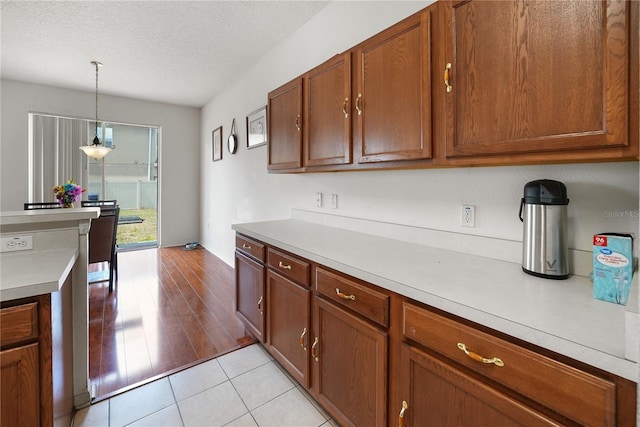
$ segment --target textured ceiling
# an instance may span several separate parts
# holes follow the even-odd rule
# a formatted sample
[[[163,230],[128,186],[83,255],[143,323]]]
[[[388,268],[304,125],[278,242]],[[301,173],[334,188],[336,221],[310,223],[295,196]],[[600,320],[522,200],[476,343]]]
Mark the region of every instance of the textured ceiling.
[[[325,1],[47,1],[9,1],[1,0],[1,76],[5,78],[81,90],[95,91],[95,68],[89,61],[96,60],[105,64],[100,69],[100,93],[199,107],[205,104],[246,68],[273,46],[290,35],[329,3]]]

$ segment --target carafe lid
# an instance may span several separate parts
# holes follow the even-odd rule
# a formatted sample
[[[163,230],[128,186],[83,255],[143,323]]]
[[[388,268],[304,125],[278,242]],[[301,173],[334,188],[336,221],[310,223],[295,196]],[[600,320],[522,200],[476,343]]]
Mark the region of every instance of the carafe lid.
[[[562,182],[544,179],[529,182],[525,185],[523,202],[529,204],[558,205],[566,205],[570,202],[567,196],[566,186]]]

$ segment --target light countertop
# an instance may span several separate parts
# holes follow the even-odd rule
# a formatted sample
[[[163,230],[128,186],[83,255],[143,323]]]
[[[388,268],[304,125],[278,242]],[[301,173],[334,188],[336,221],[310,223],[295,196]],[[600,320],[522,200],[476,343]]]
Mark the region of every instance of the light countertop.
[[[74,248],[62,248],[49,250],[5,253],[0,254],[0,301],[4,301],[55,292],[60,290],[71,270],[78,256],[78,250]]]
[[[610,372],[634,381],[638,381],[638,364],[624,356],[634,353],[628,349],[628,335],[625,330],[628,314],[624,306],[593,299],[592,283],[585,277],[573,276],[566,280],[552,280],[539,278],[523,273],[520,264],[361,233],[293,219],[276,221],[236,224],[232,228],[240,233],[423,303]],[[633,286],[637,288],[637,276]]]

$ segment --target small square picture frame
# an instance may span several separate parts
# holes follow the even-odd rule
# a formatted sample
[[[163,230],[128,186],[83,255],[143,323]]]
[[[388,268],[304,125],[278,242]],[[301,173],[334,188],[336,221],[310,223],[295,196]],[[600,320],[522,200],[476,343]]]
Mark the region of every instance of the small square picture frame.
[[[220,126],[212,131],[212,161],[214,162],[222,159],[222,155],[223,151],[222,146],[222,140],[223,130],[222,126]]]
[[[247,148],[250,149],[267,144],[267,107],[266,105],[252,112],[246,117],[247,143]]]

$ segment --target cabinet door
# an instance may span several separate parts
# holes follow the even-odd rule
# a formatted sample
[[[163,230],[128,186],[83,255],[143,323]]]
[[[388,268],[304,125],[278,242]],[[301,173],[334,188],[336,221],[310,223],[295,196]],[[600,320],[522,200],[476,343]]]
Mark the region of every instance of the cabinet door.
[[[237,252],[236,251],[235,257],[236,291],[236,312],[238,316],[243,322],[251,334],[260,341],[264,341],[264,309],[266,305],[264,289],[265,266]]]
[[[432,158],[431,128],[430,77],[431,73],[430,60],[430,13],[426,12],[408,18],[360,45],[356,50],[354,105],[354,141],[355,161],[361,163]]]
[[[38,344],[32,344],[0,352],[0,426],[40,426],[40,418],[39,349]]]
[[[302,164],[302,89],[302,78],[298,78],[269,93],[268,98],[268,169],[276,171],[300,168]]]
[[[268,345],[272,354],[288,371],[298,382],[307,387],[309,386],[309,377],[308,373],[309,365],[308,349],[309,345],[309,325],[310,303],[309,290],[302,287],[282,276],[270,270],[267,273],[267,296],[268,306],[267,315]]]
[[[602,154],[602,148],[629,148],[629,21],[631,2],[619,1],[529,1],[463,1],[453,1],[445,11],[451,28],[446,37],[445,69],[440,71],[448,82],[437,89],[445,92],[447,117],[446,154],[447,158],[494,155],[531,154],[561,152],[571,152],[562,158],[580,158],[580,149]]]
[[[351,115],[350,111],[351,77],[351,66],[350,53],[336,56],[322,65],[307,73],[305,80],[305,111],[304,166],[315,166],[351,163]]]
[[[450,364],[429,355],[405,344],[402,344],[399,377],[402,398],[407,404],[403,419],[405,427],[415,427],[427,425],[440,426],[483,426],[504,427],[521,426],[525,427],[562,425],[516,400],[506,395]],[[403,402],[396,402],[396,406],[391,406],[395,417],[399,415]]]
[[[315,298],[314,325],[317,339],[312,346],[312,357],[314,361],[314,386],[316,398],[340,425],[371,426],[386,426],[387,402],[387,356],[388,334],[384,331],[320,298]]]

